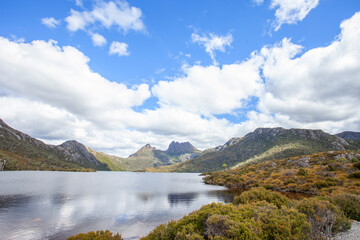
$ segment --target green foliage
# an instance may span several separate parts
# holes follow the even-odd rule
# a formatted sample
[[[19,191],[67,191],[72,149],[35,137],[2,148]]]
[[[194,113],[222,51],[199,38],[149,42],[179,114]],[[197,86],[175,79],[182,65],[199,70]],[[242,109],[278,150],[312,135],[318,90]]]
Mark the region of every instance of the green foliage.
[[[311,155],[301,156],[270,161],[249,165],[224,171],[212,172],[204,174],[204,178],[205,183],[210,184],[223,185],[232,188],[249,189],[260,186],[270,190],[285,192],[291,192],[314,195],[337,194],[343,192],[347,192],[350,188],[352,193],[360,194],[360,173],[354,173],[354,164],[349,161],[339,162],[334,159],[340,155],[350,155],[354,154],[346,151],[340,151],[336,152],[324,152]]]
[[[353,164],[353,167],[360,170],[360,162],[356,162],[358,163]]]
[[[312,228],[311,237],[313,239],[329,238],[334,232],[342,231],[350,229],[350,223],[348,219],[344,216],[342,212],[338,209],[331,203],[327,201],[314,198],[309,198],[299,201],[296,207],[299,212],[304,213],[307,217],[307,221],[311,224]]]
[[[291,200],[277,192],[271,191],[261,187],[257,187],[259,188],[254,188],[248,191],[241,193],[241,195],[235,197],[234,202],[236,204],[245,204],[257,202],[261,201],[265,201],[273,204],[279,208],[285,207],[289,207],[291,204]]]
[[[225,169],[229,166],[228,165],[224,163],[223,165],[222,163],[222,168],[226,168]]]
[[[360,197],[359,195],[349,194],[340,194],[336,195],[331,198],[331,202],[338,206],[344,213],[348,218],[355,220],[360,221]]]
[[[353,178],[360,179],[360,171],[357,171],[348,175],[349,178]]]
[[[302,168],[301,167],[298,171],[297,175],[302,176],[306,176],[307,174],[307,170]]]
[[[165,225],[160,225],[147,236],[142,238],[143,240],[172,239],[242,239],[254,240],[267,239],[310,239],[309,235],[311,228],[309,224],[306,220],[306,216],[300,213],[295,209],[289,209],[285,207],[281,209],[272,204],[264,201],[260,202],[235,206],[230,204],[213,203],[202,207],[201,209],[190,214],[177,221],[172,221]]]
[[[351,161],[351,162],[356,163],[360,161],[356,158],[352,158]]]
[[[104,230],[106,231],[95,231],[97,232],[92,231],[87,233],[81,233],[77,235],[69,237],[67,240],[123,240],[123,239],[119,233],[115,234],[114,234],[108,230]]]

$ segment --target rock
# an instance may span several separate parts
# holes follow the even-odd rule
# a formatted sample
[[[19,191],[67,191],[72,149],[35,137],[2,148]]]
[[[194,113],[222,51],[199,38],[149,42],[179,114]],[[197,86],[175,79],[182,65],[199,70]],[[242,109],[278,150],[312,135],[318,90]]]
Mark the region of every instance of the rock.
[[[191,143],[187,142],[180,143],[178,142],[172,141],[169,146],[167,150],[165,151],[167,154],[174,155],[179,155],[187,153],[193,153],[199,151],[199,150],[194,147]]]
[[[310,158],[309,156],[305,156],[307,157],[300,158],[297,160],[295,165],[298,167],[306,168],[311,166],[310,165],[309,162]]]

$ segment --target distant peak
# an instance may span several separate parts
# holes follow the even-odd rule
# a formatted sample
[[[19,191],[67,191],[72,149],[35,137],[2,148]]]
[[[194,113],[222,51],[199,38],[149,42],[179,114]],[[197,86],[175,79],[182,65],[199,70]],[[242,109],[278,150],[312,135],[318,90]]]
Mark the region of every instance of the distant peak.
[[[175,141],[172,141],[169,146],[167,150],[165,151],[169,154],[174,155],[180,155],[186,153],[192,153],[198,151],[190,142],[184,142],[180,143]]]

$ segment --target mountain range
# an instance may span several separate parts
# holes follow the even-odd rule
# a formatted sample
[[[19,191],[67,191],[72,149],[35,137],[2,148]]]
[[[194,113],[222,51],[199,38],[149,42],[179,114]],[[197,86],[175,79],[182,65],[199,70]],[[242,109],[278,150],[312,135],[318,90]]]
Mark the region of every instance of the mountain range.
[[[67,141],[60,145],[49,145],[30,136],[8,126],[4,121],[0,119],[0,159],[6,160],[6,170],[83,170],[87,169],[100,170],[125,171],[134,171],[146,168],[172,164],[191,159],[199,155],[201,151],[197,149],[188,142],[182,143],[172,142],[166,151],[158,150],[149,144],[146,145],[136,152],[127,158],[123,158],[96,151],[74,140]]]
[[[138,171],[185,172],[206,172],[220,170],[226,168],[235,168],[243,165],[272,159],[276,159],[332,150],[355,150],[360,149],[360,133],[354,132],[345,132],[334,135],[326,133],[320,130],[271,128],[259,128],[241,138],[232,138],[223,145],[201,151],[188,142],[181,143],[173,141],[165,151],[157,149],[148,144],[126,158],[119,157],[96,151],[74,140],[67,141],[58,146],[46,144],[30,136],[12,128],[0,119],[0,159],[6,160],[5,170],[87,170]]]

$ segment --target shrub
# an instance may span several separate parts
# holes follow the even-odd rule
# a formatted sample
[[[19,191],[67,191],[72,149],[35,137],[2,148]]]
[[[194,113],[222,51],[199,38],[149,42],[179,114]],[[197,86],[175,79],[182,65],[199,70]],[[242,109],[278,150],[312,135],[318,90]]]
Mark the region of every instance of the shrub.
[[[356,162],[358,163],[353,164],[353,167],[357,169],[360,169],[360,162]]]
[[[360,161],[356,158],[352,158],[351,161],[351,162],[355,163]]]
[[[307,198],[309,199],[304,199],[299,202],[296,208],[297,208],[299,212],[304,213],[307,217],[307,221],[311,224],[312,228],[311,237],[313,239],[329,238],[334,233],[340,231],[344,231],[350,229],[350,223],[348,219],[344,215],[344,214],[331,203],[327,201],[322,200],[315,198]]]
[[[248,191],[244,192],[240,195],[235,197],[234,199],[234,203],[237,204],[245,204],[257,202],[261,201],[265,201],[273,204],[279,208],[283,206],[290,206],[291,202],[291,200],[285,196],[281,195],[280,193],[265,189],[266,188],[259,187],[258,188],[254,188]]]
[[[360,179],[360,171],[357,171],[348,175],[349,178],[355,178]]]
[[[106,231],[95,231],[97,232],[92,231],[87,233],[81,233],[74,236],[69,237],[67,240],[123,240],[123,239],[119,233],[113,235],[113,233],[108,230],[104,230]]]
[[[216,240],[233,239],[263,240],[272,239],[290,239],[301,240],[310,239],[309,234],[311,231],[311,226],[306,220],[306,216],[295,209],[289,209],[285,207],[281,209],[272,204],[263,201],[255,203],[235,206],[232,204],[213,203],[202,207],[201,209],[190,214],[177,221],[170,222],[166,225],[161,225],[152,231],[149,235],[142,238],[143,240],[180,239],[212,239]]]
[[[331,202],[338,206],[344,213],[348,218],[355,220],[360,221],[360,197],[359,195],[349,194],[341,194],[334,196],[331,198]]]
[[[301,176],[306,176],[307,175],[307,171],[308,170],[301,168],[299,169],[297,174]]]

